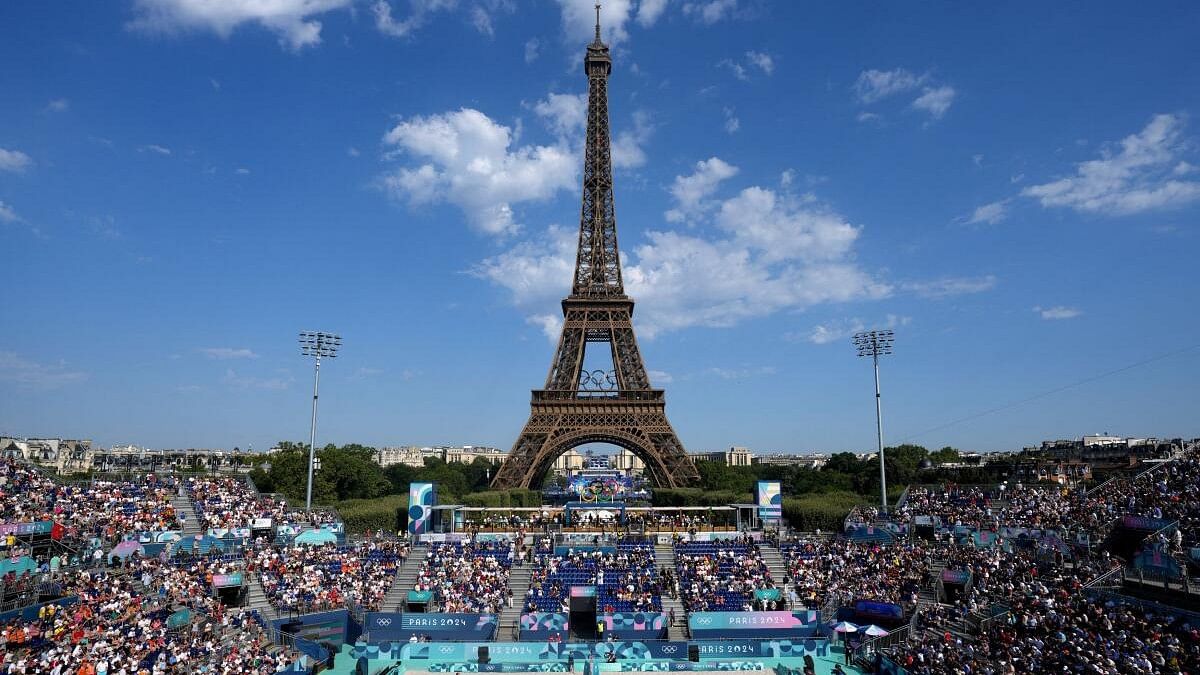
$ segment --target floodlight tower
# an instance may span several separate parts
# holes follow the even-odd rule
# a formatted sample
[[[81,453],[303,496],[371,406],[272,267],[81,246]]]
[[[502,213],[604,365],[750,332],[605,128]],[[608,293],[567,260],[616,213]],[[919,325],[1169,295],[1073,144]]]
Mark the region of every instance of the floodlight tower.
[[[886,515],[888,511],[888,503],[884,452],[881,416],[881,403],[879,369],[879,356],[884,355],[889,355],[893,353],[894,334],[892,330],[874,330],[857,333],[852,337],[859,357],[871,356],[873,360],[875,383],[875,395],[877,418],[877,446],[880,465],[881,491],[881,502],[882,514]]]
[[[337,353],[341,346],[341,337],[334,334],[317,331],[302,331],[299,335],[299,339],[302,355],[315,357],[314,390],[312,402],[312,411],[310,435],[310,446],[306,500],[306,510],[311,510],[312,495],[315,455],[315,436],[318,400],[319,370],[322,357],[335,358]]]

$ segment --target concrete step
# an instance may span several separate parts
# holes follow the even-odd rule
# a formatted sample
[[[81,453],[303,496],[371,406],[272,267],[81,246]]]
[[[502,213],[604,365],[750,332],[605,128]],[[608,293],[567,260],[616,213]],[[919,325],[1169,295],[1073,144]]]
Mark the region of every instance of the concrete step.
[[[184,515],[181,533],[183,537],[188,537],[203,533],[192,500],[187,495],[181,496],[177,494],[171,498],[171,503],[177,514]]]
[[[513,567],[510,571],[508,586],[512,593],[513,602],[511,607],[506,605],[498,618],[499,628],[496,640],[501,641],[514,641],[519,631],[519,621],[522,613],[526,593],[530,586],[532,574],[532,567],[528,565]]]
[[[403,611],[407,600],[407,592],[413,589],[421,568],[425,560],[426,550],[425,546],[414,546],[403,564],[398,568],[388,592],[385,597],[381,606],[381,611]]]
[[[246,601],[246,607],[259,611],[262,616],[266,619],[275,619],[279,618],[279,613],[270,602],[263,589],[257,574],[253,574],[249,580]]]

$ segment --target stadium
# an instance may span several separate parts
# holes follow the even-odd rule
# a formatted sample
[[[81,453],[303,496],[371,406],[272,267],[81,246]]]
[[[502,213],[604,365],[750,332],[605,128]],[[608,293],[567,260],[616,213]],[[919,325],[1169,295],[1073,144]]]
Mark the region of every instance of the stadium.
[[[58,480],[13,457],[0,463],[0,518],[6,554],[2,577],[3,673],[316,672],[338,673],[727,671],[746,670],[791,673],[1191,673],[1200,666],[1200,583],[1200,451],[1194,442],[1170,460],[1081,490],[1048,483],[1021,485],[910,485],[887,517],[868,507],[851,510],[840,533],[798,532],[780,517],[779,484],[761,482],[753,502],[712,509],[633,506],[620,500],[633,484],[615,473],[575,476],[581,498],[535,508],[469,508],[438,503],[436,483],[412,483],[405,531],[349,534],[334,509],[306,511],[258,491],[246,477],[147,475],[132,479]]]

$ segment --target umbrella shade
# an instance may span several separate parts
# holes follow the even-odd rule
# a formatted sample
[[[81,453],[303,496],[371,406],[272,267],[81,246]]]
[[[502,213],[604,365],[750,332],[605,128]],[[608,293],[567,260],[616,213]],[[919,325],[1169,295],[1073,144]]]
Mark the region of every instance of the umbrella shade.
[[[217,538],[209,535],[195,535],[197,536],[181,539],[176,545],[175,551],[194,552],[201,554],[207,553],[211,550],[215,550],[223,552],[225,548],[224,544]]]
[[[141,555],[145,555],[145,550],[137,540],[126,540],[119,543],[109,552],[108,557],[110,561],[115,558],[122,559],[129,557],[135,552]]]
[[[304,544],[317,545],[327,543],[336,543],[337,539],[336,535],[328,530],[319,529],[305,531],[296,537],[294,541],[297,544]]]
[[[878,637],[889,635],[889,631],[876,625],[870,625],[863,631],[867,636]]]
[[[833,626],[833,631],[840,633],[852,633],[858,631],[858,627],[853,623],[842,621]]]

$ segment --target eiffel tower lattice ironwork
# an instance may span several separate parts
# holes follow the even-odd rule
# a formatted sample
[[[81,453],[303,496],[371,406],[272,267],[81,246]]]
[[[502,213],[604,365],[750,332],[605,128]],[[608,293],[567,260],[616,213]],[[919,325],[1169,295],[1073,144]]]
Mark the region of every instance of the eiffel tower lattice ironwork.
[[[589,83],[587,130],[578,252],[571,295],[562,301],[564,323],[544,389],[532,391],[531,416],[491,484],[495,488],[536,488],[559,455],[585,443],[610,443],[626,449],[642,460],[655,486],[678,487],[699,481],[699,473],[666,417],[664,391],[651,386],[632,325],[633,301],[624,291],[619,258],[614,205],[607,90],[612,64],[608,46],[601,41],[598,4],[595,40],[586,48],[585,69]],[[613,370],[587,372],[583,359],[587,346],[609,343]]]

